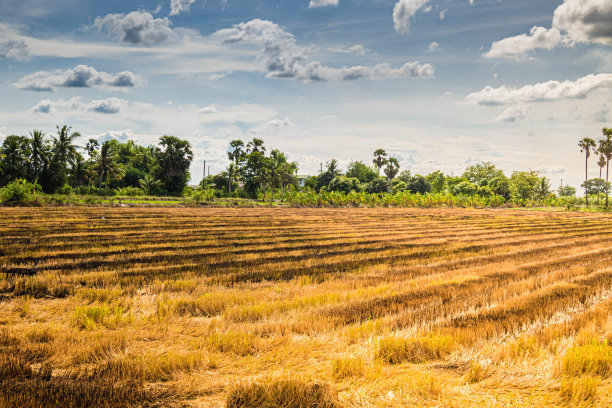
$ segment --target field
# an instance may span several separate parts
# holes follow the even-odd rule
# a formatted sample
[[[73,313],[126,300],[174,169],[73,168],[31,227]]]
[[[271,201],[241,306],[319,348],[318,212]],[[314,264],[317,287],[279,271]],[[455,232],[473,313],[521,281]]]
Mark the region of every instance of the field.
[[[606,214],[464,209],[231,209],[62,207],[58,208],[0,208],[0,407],[438,407],[499,407],[612,406],[612,217]]]

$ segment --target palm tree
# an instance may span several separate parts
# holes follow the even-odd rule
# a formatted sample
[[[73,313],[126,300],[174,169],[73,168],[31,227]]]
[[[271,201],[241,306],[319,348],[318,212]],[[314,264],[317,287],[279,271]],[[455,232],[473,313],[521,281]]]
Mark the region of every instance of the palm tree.
[[[109,141],[105,141],[102,145],[99,153],[96,158],[94,166],[97,169],[99,181],[98,186],[100,189],[103,179],[105,182],[105,188],[108,189],[108,183],[110,178],[119,179],[124,176],[124,171],[117,162],[117,155],[114,144]]]
[[[80,137],[80,133],[76,132],[70,132],[72,128],[65,125],[61,128],[57,127],[57,135],[53,140],[53,158],[59,167],[60,171],[66,174],[68,164],[70,159],[77,154],[77,146],[73,143],[76,138]]]
[[[161,182],[161,181],[155,179],[152,175],[148,174],[144,176],[144,178],[139,180],[138,182],[140,186],[144,191],[145,195],[149,195],[150,192],[156,188],[160,187],[162,183]]]
[[[377,149],[374,153],[375,158],[373,160],[374,165],[377,167],[378,175],[380,175],[380,169],[387,163],[387,159],[386,158],[387,154],[385,150],[383,149]]]
[[[598,152],[604,156],[606,160],[606,187],[608,182],[609,176],[609,163],[612,158],[612,129],[604,128],[603,132],[605,139],[599,140],[599,145]],[[605,205],[608,206],[608,202],[609,194],[606,188],[606,200]]]
[[[90,158],[93,157],[94,152],[96,152],[99,147],[99,143],[96,139],[92,138],[90,138],[87,143],[85,147],[85,149],[87,152]]]
[[[32,174],[32,179],[34,180],[38,179],[43,171],[49,164],[50,147],[46,140],[43,132],[39,130],[33,130],[30,134],[29,144],[30,152],[30,166]]]
[[[588,158],[590,157],[591,149],[595,149],[596,145],[595,141],[591,138],[585,137],[578,144],[581,149],[581,152],[585,152],[585,194],[586,204],[588,207],[588,191],[587,187],[588,179]]]
[[[250,153],[256,152],[265,153],[266,149],[264,145],[264,141],[262,139],[254,138],[253,137],[252,141],[247,144],[247,152]]]
[[[77,153],[77,154],[70,158],[70,174],[73,182],[76,187],[79,187],[84,184],[90,185],[94,179],[96,174],[92,168],[90,163],[85,161],[82,155]]]
[[[387,162],[387,166],[385,167],[384,172],[387,177],[389,180],[393,180],[399,171],[400,166],[398,161],[395,157],[390,157]]]
[[[29,145],[27,138],[15,135],[10,135],[5,138],[0,149],[2,153],[2,160],[0,164],[3,173],[4,183],[7,183],[20,178],[26,178],[28,173]]]
[[[604,155],[600,155],[597,163],[599,167],[599,177],[600,181],[602,177],[602,170],[606,165],[606,159]],[[599,207],[601,189],[598,191],[597,204]]]

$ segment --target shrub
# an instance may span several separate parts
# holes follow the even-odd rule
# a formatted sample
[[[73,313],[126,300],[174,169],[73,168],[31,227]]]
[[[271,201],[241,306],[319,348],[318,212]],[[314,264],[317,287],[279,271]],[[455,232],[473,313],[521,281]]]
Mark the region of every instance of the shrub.
[[[145,191],[140,188],[129,186],[125,187],[118,190],[117,193],[120,196],[126,196],[130,197],[139,196],[143,196],[145,195]]]
[[[22,179],[18,179],[9,183],[4,187],[0,189],[0,199],[2,202],[15,203],[24,203],[30,200],[32,196],[37,191],[41,189],[41,188],[38,184],[34,184]]]

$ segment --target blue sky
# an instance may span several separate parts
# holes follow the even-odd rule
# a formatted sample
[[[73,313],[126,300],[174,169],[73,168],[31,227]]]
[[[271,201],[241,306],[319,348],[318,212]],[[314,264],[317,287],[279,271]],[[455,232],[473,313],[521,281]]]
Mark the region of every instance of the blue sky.
[[[583,177],[583,160],[576,143],[584,136],[600,138],[602,126],[612,126],[612,3],[608,0],[437,0],[301,0],[281,1],[193,0],[127,1],[44,0],[1,0],[0,9],[0,136],[40,129],[51,134],[57,125],[67,123],[86,137],[132,139],[143,144],[155,143],[162,133],[189,139],[194,147],[193,180],[200,178],[204,158],[215,173],[226,167],[226,146],[231,139],[261,137],[267,144],[287,152],[300,164],[300,174],[312,174],[333,156],[345,167],[352,160],[371,161],[371,153],[380,146],[399,159],[403,168],[422,173],[440,169],[457,175],[469,164],[489,159],[509,173],[520,168],[544,171],[556,187],[562,178],[577,187]],[[593,160],[592,177],[598,172]]]

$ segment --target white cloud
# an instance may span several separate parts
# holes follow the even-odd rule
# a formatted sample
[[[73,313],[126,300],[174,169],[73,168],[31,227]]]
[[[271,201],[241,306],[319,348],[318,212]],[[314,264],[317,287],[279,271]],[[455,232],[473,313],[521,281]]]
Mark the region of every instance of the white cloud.
[[[339,0],[310,0],[309,7],[310,8],[326,7],[331,6],[336,6],[339,4]]]
[[[440,18],[440,20],[444,20],[446,16],[446,14],[448,10],[446,9],[442,11],[441,11],[439,16]]]
[[[51,71],[40,71],[23,77],[12,85],[20,89],[38,91],[54,91],[57,87],[74,88],[88,88],[93,87],[106,90],[111,90],[115,91],[128,89],[142,84],[142,78],[139,76],[129,71],[120,72],[114,75],[104,72],[97,71],[95,68],[84,65],[79,65],[72,69]]]
[[[177,36],[171,28],[172,22],[167,18],[154,18],[153,15],[145,11],[134,11],[127,14],[109,14],[104,17],[97,17],[94,21],[93,27],[99,30],[105,30],[123,42],[134,44],[140,44],[149,46],[157,44]]]
[[[595,42],[608,45],[612,45],[612,2],[609,0],[566,0],[555,11],[553,21],[553,27],[566,32],[571,39],[578,42]]]
[[[16,30],[6,24],[0,23],[0,58],[8,58],[20,61],[26,60],[31,55],[27,44],[18,34]]]
[[[570,46],[574,43],[589,43],[593,42],[612,46],[612,2],[608,0],[565,0],[555,11],[551,28],[547,29],[543,27],[533,27],[529,35],[523,34],[497,41],[492,44],[490,51],[482,55],[487,58],[505,58],[522,59],[527,58],[526,53],[538,49],[545,49],[550,50],[558,46]]]
[[[114,130],[107,131],[101,134],[95,135],[88,135],[88,138],[93,138],[97,140],[101,144],[107,141],[116,140],[123,143],[129,140],[135,140],[136,138],[134,132],[130,129],[124,129],[126,130],[112,131]]]
[[[554,48],[562,42],[563,38],[559,30],[555,28],[547,29],[543,27],[534,26],[530,31],[529,35],[523,34],[516,36],[507,38],[493,43],[490,50],[482,55],[486,58],[504,58],[521,59],[528,58],[527,52],[538,49],[545,49],[550,50]]]
[[[48,114],[55,113],[59,111],[68,112],[90,112],[106,114],[118,114],[128,103],[127,101],[116,97],[113,97],[101,100],[93,100],[87,103],[83,102],[81,97],[75,97],[67,100],[61,99],[56,101],[52,101],[48,99],[39,101],[29,112],[40,114]]]
[[[603,89],[612,88],[612,74],[593,74],[580,78],[575,81],[551,81],[524,86],[520,88],[515,88],[503,86],[496,88],[488,86],[478,92],[470,94],[466,98],[467,101],[481,105],[487,105],[491,106],[544,101],[553,101],[565,99],[571,99],[584,98],[592,92],[598,89]]]
[[[472,7],[474,4],[474,0],[469,0],[469,3]]]
[[[364,47],[364,46],[360,44],[356,44],[347,48],[337,47],[330,47],[329,49],[330,51],[338,53],[351,54],[364,56],[369,50]]]
[[[499,116],[498,116],[493,120],[500,122],[516,122],[525,119],[528,115],[531,109],[529,105],[525,104],[520,104],[518,105],[512,106],[503,111]]]
[[[394,29],[398,32],[404,34],[409,32],[410,28],[410,20],[415,13],[431,0],[400,0],[394,5],[393,15]]]
[[[277,109],[257,104],[242,104],[219,109],[216,104],[213,104],[199,109],[200,116],[198,120],[202,123],[234,123],[238,122],[249,123],[257,123],[271,119],[277,116]]]
[[[353,80],[363,78],[375,79],[388,78],[431,78],[434,73],[434,67],[430,64],[422,64],[418,62],[409,62],[398,68],[393,68],[387,63],[383,63],[373,66],[347,66],[340,68],[329,67],[312,60],[313,47],[298,46],[293,35],[287,32],[273,22],[258,19],[238,24],[231,28],[220,30],[213,34],[213,38],[217,38],[225,43],[237,43],[254,44],[261,47],[261,52],[259,56],[260,69],[267,73],[268,77],[293,79],[305,82],[326,81],[338,81]]]
[[[170,4],[171,10],[169,16],[178,15],[183,12],[189,12],[191,5],[197,0],[171,0]]]
[[[430,43],[428,47],[428,51],[430,52],[434,52],[438,50],[439,48],[439,43],[434,41],[435,42]]]

